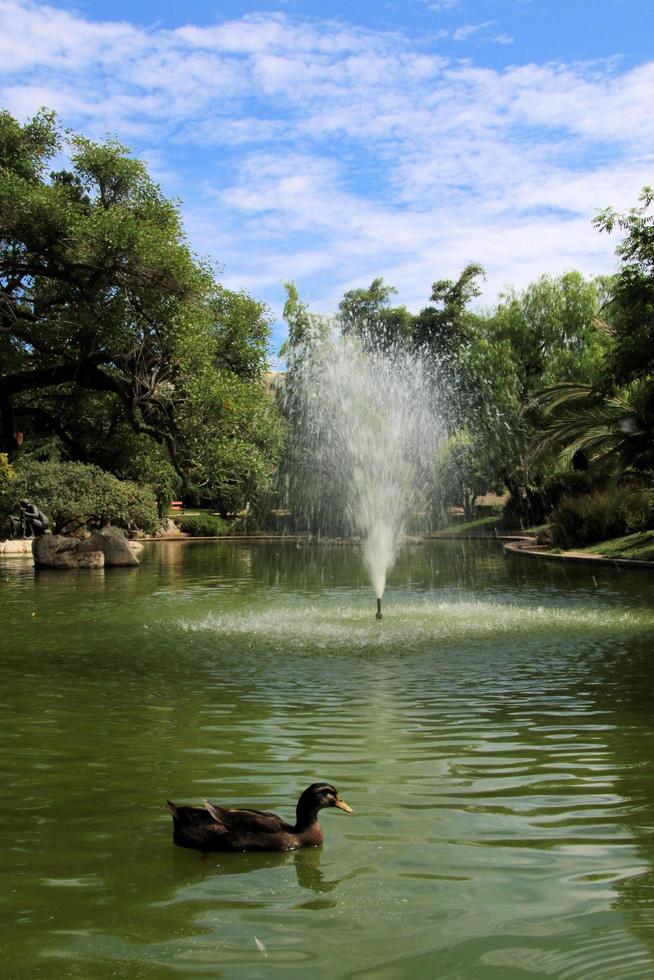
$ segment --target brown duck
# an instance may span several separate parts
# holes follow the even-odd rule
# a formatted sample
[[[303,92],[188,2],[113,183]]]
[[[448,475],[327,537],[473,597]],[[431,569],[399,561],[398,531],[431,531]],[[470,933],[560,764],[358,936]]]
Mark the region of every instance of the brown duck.
[[[351,814],[352,810],[340,797],[334,786],[326,783],[314,783],[302,793],[297,803],[295,824],[289,824],[276,814],[248,809],[234,809],[222,807],[205,800],[203,806],[179,806],[167,800],[173,819],[173,841],[180,846],[205,851],[237,852],[242,851],[285,851],[318,846],[323,843],[323,833],[318,820],[318,810],[328,807],[335,807]]]

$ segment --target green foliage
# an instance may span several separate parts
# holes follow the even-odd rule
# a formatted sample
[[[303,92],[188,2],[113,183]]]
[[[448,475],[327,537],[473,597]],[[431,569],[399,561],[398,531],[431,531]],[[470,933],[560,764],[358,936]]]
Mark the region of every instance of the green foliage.
[[[43,174],[48,160],[59,148],[61,140],[55,124],[55,115],[42,109],[23,127],[4,109],[0,114],[0,170],[10,171],[23,180],[30,181],[38,180]]]
[[[600,470],[573,470],[569,469],[556,471],[544,476],[540,482],[513,486],[508,500],[504,508],[503,523],[506,528],[535,528],[549,521],[553,510],[564,497],[575,496],[603,489],[607,482],[607,474]]]
[[[554,511],[552,524],[554,544],[566,548],[590,544],[645,530],[654,527],[654,491],[613,488],[609,490],[573,497],[564,497]]]
[[[414,346],[442,360],[450,358],[457,353],[470,340],[473,319],[467,308],[468,304],[481,293],[477,280],[485,275],[481,265],[471,262],[463,271],[457,280],[439,280],[433,284],[431,298],[435,305],[424,308],[415,318],[412,330],[412,341]]]
[[[211,537],[220,536],[228,533],[229,529],[227,523],[218,516],[208,513],[200,513],[198,514],[184,515],[174,519],[181,531],[189,534],[194,537]]]
[[[654,213],[651,208],[654,203],[654,189],[645,186],[640,196],[639,205],[620,215],[610,207],[599,213],[594,223],[600,231],[611,232],[617,227],[626,232],[626,237],[616,250],[621,259],[621,267],[612,284],[612,296],[607,308],[612,324],[614,341],[610,358],[610,376],[620,385],[637,379],[650,378],[654,372]]]
[[[543,428],[533,439],[530,451],[533,460],[555,450],[559,463],[571,465],[575,459],[581,457],[592,465],[612,471],[616,476],[626,471],[642,472],[654,466],[654,384],[641,379],[609,395],[591,386],[572,382],[549,386],[536,397],[535,402],[542,411]]]
[[[594,321],[599,331],[590,341],[595,363],[593,372],[584,367],[584,359],[571,344],[572,366],[567,376],[561,376],[537,394],[533,404],[542,416],[541,431],[536,434],[530,450],[532,461],[555,454],[560,462],[569,464],[580,459],[593,468],[610,472],[616,478],[625,473],[646,474],[654,469],[654,216],[650,210],[654,200],[654,190],[645,188],[640,198],[640,204],[621,216],[609,207],[600,213],[595,222],[600,231],[612,232],[617,226],[627,234],[616,250],[622,262],[618,275],[602,284],[607,293],[602,304],[602,320],[597,316]]]
[[[35,503],[50,519],[54,533],[73,533],[83,527],[101,527],[109,524],[128,529],[139,529],[153,533],[159,525],[155,498],[151,491],[130,481],[122,481],[92,465],[73,462],[58,463],[30,461],[21,465],[2,496],[0,503],[3,515],[17,512],[19,499],[26,498]]]
[[[263,383],[271,327],[264,306],[245,294],[228,291],[216,283],[211,269],[189,252],[176,203],[166,199],[149,177],[146,168],[115,140],[101,143],[61,133],[52,114],[42,114],[22,127],[6,112],[0,115],[0,358],[0,446],[15,452],[17,430],[25,432],[24,453],[100,464],[116,473],[150,481],[162,503],[184,482],[193,483],[238,507],[267,487],[280,440],[275,406]],[[68,169],[46,176],[47,165],[58,150],[68,153]],[[150,439],[159,450],[146,451],[143,439]],[[227,406],[237,401],[233,415]]]
[[[610,331],[601,318],[602,306],[606,298],[607,281],[600,279],[587,279],[575,271],[556,277],[544,275],[522,292],[510,291],[502,297],[489,323],[489,334],[495,341],[508,341],[521,379],[523,397],[527,397],[543,385],[570,381],[593,384],[602,374],[605,356],[610,346]]]
[[[8,457],[6,453],[0,453],[0,494],[4,493],[9,488],[11,481],[15,476],[15,471],[13,467],[9,462]]]
[[[286,357],[291,350],[299,348],[311,335],[314,319],[310,313],[305,302],[300,300],[297,288],[293,280],[283,283],[287,298],[283,310],[283,318],[287,323],[289,331],[288,340],[282,345],[279,356]]]
[[[555,508],[563,497],[578,496],[602,489],[607,481],[605,474],[584,470],[562,470],[547,476],[543,482],[543,494],[550,508]]]
[[[398,290],[385,284],[382,278],[375,278],[368,289],[354,289],[346,292],[339,306],[339,320],[342,333],[346,336],[353,335],[359,337],[365,347],[384,350],[407,344],[411,338],[414,318],[405,307],[391,307],[390,298]]]
[[[475,513],[475,498],[486,491],[487,486],[480,468],[476,442],[468,430],[462,429],[445,441],[440,447],[434,462],[430,507],[432,515],[432,522],[437,524],[445,522],[445,513],[448,506],[462,506],[466,520],[471,520]]]

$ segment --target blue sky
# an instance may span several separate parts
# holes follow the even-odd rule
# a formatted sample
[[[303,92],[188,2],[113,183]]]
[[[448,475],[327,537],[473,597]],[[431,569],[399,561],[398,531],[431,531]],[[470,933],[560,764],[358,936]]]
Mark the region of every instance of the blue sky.
[[[654,3],[650,0],[401,0],[396,2],[292,0],[158,3],[36,2],[0,0],[0,103],[23,120],[43,104],[56,110],[64,124],[96,137],[114,133],[145,159],[166,193],[179,197],[192,248],[222,266],[221,280],[266,301],[277,316],[283,303],[282,280],[293,279],[314,310],[333,311],[345,289],[366,285],[379,274],[399,289],[398,301],[416,310],[427,302],[433,280],[456,276],[468,261],[478,261],[488,270],[483,302],[491,304],[509,284],[521,288],[539,275],[577,268],[590,275],[615,269],[615,239],[600,235],[591,227],[594,214],[603,206],[631,207],[643,185],[654,182]]]

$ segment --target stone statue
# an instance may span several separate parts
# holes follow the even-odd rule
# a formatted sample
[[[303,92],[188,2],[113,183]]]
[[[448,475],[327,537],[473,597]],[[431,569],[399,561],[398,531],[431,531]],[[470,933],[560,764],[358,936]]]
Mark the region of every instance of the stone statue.
[[[27,499],[20,500],[20,517],[11,516],[10,520],[12,527],[12,537],[18,537],[20,532],[20,537],[37,537],[44,534],[49,529],[50,521],[36,505],[31,503]]]

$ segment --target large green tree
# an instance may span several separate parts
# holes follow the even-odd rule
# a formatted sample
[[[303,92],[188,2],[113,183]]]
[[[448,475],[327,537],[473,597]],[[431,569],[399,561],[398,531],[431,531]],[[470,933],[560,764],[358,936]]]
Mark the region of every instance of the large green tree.
[[[109,443],[128,429],[138,440],[145,471],[160,471],[166,458],[181,478],[225,499],[232,508],[270,478],[280,438],[273,403],[267,393],[264,379],[270,326],[264,307],[248,296],[227,291],[216,282],[211,268],[192,254],[185,239],[177,204],[167,199],[148,175],[145,165],[114,140],[100,143],[62,133],[53,115],[43,111],[23,126],[5,111],[0,116],[0,437],[3,448],[15,452],[17,432],[26,432],[24,452],[44,438],[54,440],[64,457],[86,459],[119,471],[129,470],[128,460],[112,458]],[[49,171],[53,159],[67,155],[66,170]],[[143,453],[144,438],[166,450],[161,453]],[[230,474],[220,471],[222,459]]]

